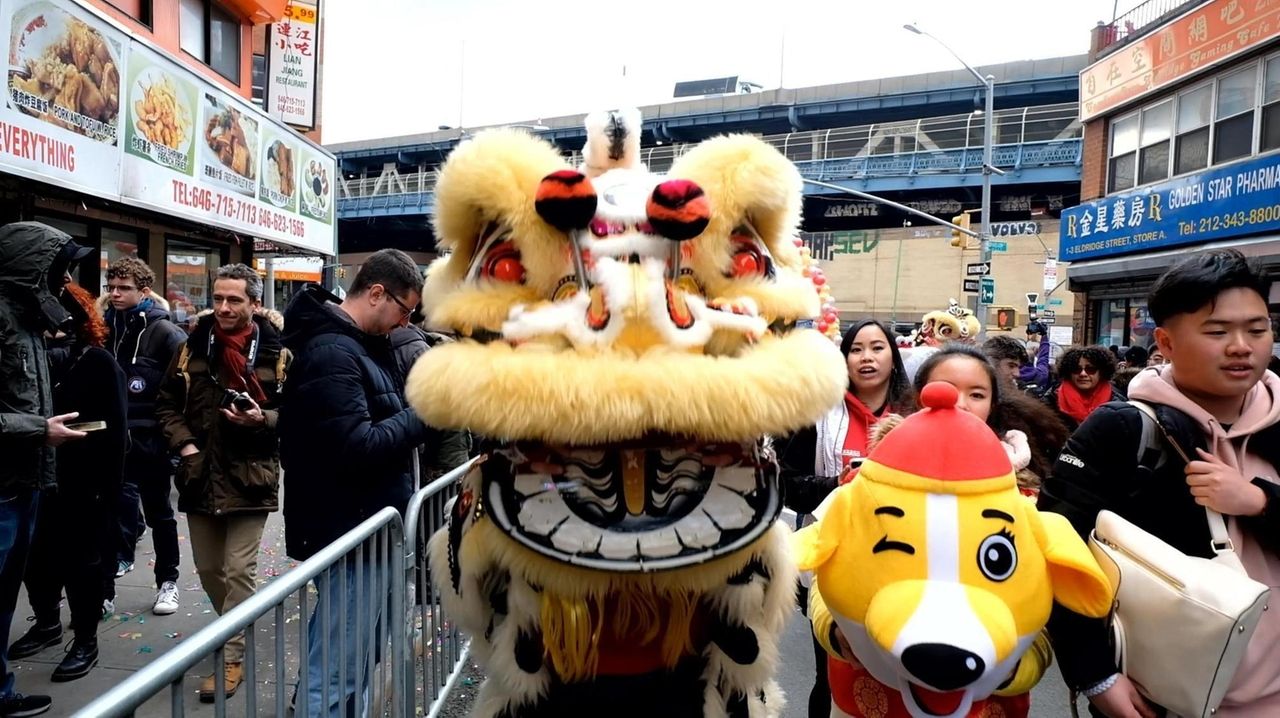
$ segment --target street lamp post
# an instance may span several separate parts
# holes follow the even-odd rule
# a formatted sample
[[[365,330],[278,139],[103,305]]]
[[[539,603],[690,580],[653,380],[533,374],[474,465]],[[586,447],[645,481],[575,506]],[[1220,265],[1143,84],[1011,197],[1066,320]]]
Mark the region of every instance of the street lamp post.
[[[991,174],[1002,173],[993,167],[994,115],[994,89],[995,79],[993,75],[984,76],[963,60],[947,45],[936,37],[912,24],[907,24],[902,27],[910,32],[928,37],[936,42],[946,50],[984,86],[985,101],[984,114],[982,185],[980,238],[980,262],[990,267],[991,255],[989,240],[991,236]],[[976,315],[980,320],[981,335],[985,336],[988,320],[989,306],[979,291]]]

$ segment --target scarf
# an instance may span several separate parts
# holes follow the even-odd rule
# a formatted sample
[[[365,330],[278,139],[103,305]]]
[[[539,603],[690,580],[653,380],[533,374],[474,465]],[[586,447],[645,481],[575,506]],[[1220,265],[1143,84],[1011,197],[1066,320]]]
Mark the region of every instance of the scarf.
[[[863,442],[868,440],[871,428],[875,425],[880,415],[892,413],[893,409],[886,403],[879,414],[875,414],[850,392],[846,391],[845,400],[827,414],[817,425],[817,444],[815,448],[815,476],[834,477],[840,476],[844,468],[843,451],[846,447],[847,439],[850,431],[858,431]]]
[[[1060,411],[1078,423],[1083,422],[1088,415],[1099,406],[1111,400],[1112,396],[1112,389],[1109,382],[1099,384],[1091,394],[1085,395],[1069,380],[1062,382],[1059,387],[1057,404]]]
[[[260,406],[266,399],[265,392],[256,376],[249,369],[246,353],[249,343],[254,335],[254,325],[252,321],[239,331],[233,332],[224,332],[215,320],[213,330],[216,344],[221,348],[218,364],[218,372],[223,385],[227,388],[248,393]]]

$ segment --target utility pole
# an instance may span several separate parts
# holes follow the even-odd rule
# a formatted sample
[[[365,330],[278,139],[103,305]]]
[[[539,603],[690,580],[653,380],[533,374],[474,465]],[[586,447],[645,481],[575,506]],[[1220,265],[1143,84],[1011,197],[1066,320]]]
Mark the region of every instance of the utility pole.
[[[915,34],[926,36],[938,43],[975,77],[984,87],[985,100],[984,107],[984,115],[981,220],[979,238],[980,262],[990,265],[991,257],[989,242],[992,222],[991,211],[991,174],[1004,174],[993,166],[994,120],[994,95],[995,79],[993,75],[983,76],[961,58],[944,42],[913,24],[907,24],[902,27]],[[981,291],[975,314],[979,320],[981,329],[980,338],[985,338],[990,304]]]

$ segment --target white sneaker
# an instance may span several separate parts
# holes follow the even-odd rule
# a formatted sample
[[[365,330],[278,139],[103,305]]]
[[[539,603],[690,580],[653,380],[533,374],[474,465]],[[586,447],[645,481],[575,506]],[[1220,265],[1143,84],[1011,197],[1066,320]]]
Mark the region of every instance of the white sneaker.
[[[153,613],[157,615],[169,615],[175,613],[179,607],[179,596],[178,589],[175,582],[169,581],[165,581],[161,586],[157,594],[156,600],[153,609]]]
[[[115,612],[115,607],[112,599],[104,599],[103,604],[103,612],[102,619],[105,620],[111,617]]]

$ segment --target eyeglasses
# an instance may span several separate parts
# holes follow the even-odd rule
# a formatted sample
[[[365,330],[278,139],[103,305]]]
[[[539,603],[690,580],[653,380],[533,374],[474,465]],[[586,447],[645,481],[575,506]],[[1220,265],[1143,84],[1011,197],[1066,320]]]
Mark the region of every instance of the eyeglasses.
[[[1098,368],[1093,366],[1079,366],[1074,369],[1072,373],[1080,373],[1082,372],[1088,375],[1093,375],[1098,373]]]
[[[391,292],[385,292],[401,309],[404,317],[410,316],[414,310],[405,304]]]
[[[106,284],[103,288],[106,293],[121,292],[128,292],[135,291],[136,287],[129,285],[116,285]]]

